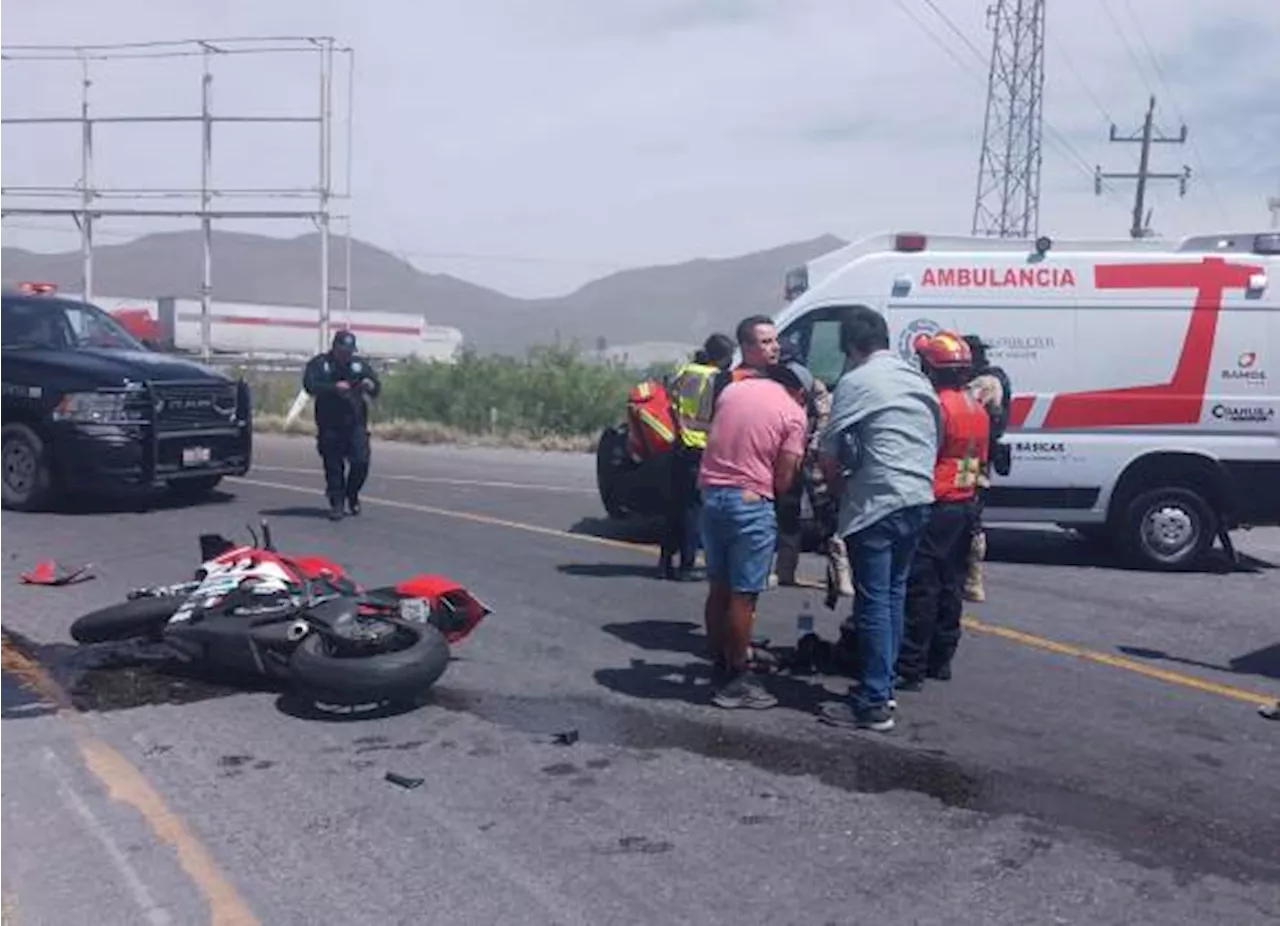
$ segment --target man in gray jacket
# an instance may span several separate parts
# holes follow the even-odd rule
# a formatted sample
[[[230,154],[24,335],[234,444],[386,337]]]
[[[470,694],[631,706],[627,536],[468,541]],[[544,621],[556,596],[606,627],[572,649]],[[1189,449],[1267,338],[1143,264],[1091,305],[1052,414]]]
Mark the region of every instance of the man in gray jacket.
[[[821,440],[823,464],[833,491],[841,495],[838,534],[845,539],[854,579],[855,593],[851,621],[858,652],[858,685],[850,701],[826,705],[820,714],[827,723],[886,731],[893,728],[894,669],[903,632],[905,591],[911,562],[935,498],[933,480],[939,440],[940,408],[934,388],[918,369],[892,352],[885,317],[869,307],[852,307],[841,322],[841,346],[848,364],[833,393],[831,413]]]

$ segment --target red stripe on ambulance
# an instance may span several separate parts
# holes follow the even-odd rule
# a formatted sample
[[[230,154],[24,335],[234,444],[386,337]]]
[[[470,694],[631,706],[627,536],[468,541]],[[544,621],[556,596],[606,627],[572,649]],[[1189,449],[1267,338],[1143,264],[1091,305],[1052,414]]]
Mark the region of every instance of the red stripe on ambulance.
[[[1095,269],[1095,284],[1098,289],[1137,289],[1176,288],[1195,289],[1196,295],[1183,345],[1172,379],[1168,383],[1056,395],[1043,422],[1043,429],[1078,429],[1150,425],[1196,424],[1199,420],[1207,386],[1218,319],[1226,288],[1246,289],[1251,275],[1262,272],[1261,266],[1233,263],[1219,257],[1208,257],[1198,262],[1098,265]]]

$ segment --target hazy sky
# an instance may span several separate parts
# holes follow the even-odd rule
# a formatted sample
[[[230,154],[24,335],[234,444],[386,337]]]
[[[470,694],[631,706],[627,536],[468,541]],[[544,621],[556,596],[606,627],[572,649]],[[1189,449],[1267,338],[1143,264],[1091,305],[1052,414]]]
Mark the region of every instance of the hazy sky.
[[[849,237],[892,227],[969,232],[986,89],[987,0],[642,0],[207,0],[43,0],[8,4],[3,20],[3,44],[79,44],[266,35],[330,35],[356,50],[351,204],[354,233],[417,264],[521,295],[557,294],[619,267],[743,253],[829,232]],[[1194,144],[1156,146],[1153,165],[1161,171],[1194,170],[1185,200],[1172,182],[1155,184],[1149,196],[1157,232],[1169,235],[1267,225],[1266,196],[1280,194],[1280,0],[1049,0],[1041,231],[1055,236],[1127,234],[1132,198],[1130,182],[1095,197],[1091,170],[1134,171],[1139,146],[1106,141],[1112,119],[1123,134],[1138,130],[1150,92],[1158,96],[1157,122],[1171,134],[1185,118]],[[95,144],[96,186],[197,186],[200,167],[199,126],[103,126]],[[319,166],[314,127],[217,126],[214,183],[226,187],[314,184]],[[313,55],[262,55],[214,62],[214,111],[314,113],[319,95]],[[179,58],[94,65],[94,111],[121,114],[200,111],[199,60]],[[4,127],[3,184],[68,185],[78,178],[80,149],[76,127]],[[79,66],[6,60],[2,74],[4,116],[77,113]],[[3,240],[43,250],[73,249],[78,241],[71,221],[6,217]],[[341,60],[335,92],[335,170],[339,187],[345,184],[345,62]],[[103,242],[184,226],[130,218],[103,225]],[[307,231],[303,222],[272,222],[238,227],[286,236]],[[930,6],[941,9],[974,47],[967,46]],[[256,204],[227,199],[227,209]]]

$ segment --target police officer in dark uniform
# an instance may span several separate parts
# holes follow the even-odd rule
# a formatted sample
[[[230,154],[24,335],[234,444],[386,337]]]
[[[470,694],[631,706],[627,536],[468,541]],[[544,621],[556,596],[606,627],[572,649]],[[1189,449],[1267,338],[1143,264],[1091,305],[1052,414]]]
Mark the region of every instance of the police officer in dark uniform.
[[[312,358],[305,368],[303,386],[306,392],[314,397],[318,452],[322,458],[331,520],[340,520],[344,515],[344,502],[353,516],[360,513],[359,493],[367,477],[370,463],[367,397],[378,397],[381,390],[380,378],[370,364],[356,354],[356,338],[352,332],[344,330],[335,333],[330,350]]]

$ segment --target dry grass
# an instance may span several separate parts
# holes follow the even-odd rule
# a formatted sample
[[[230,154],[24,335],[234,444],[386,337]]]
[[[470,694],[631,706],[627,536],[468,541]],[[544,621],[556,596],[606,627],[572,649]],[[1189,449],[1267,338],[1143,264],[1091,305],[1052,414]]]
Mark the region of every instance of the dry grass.
[[[537,436],[517,431],[491,434],[472,434],[435,422],[416,420],[394,420],[372,424],[371,431],[374,437],[385,440],[419,444],[442,444],[479,447],[495,447],[575,453],[594,453],[597,441],[596,436]],[[284,415],[258,413],[254,418],[255,431],[265,433],[307,435],[315,435],[314,422],[305,414],[299,417],[287,427]]]

